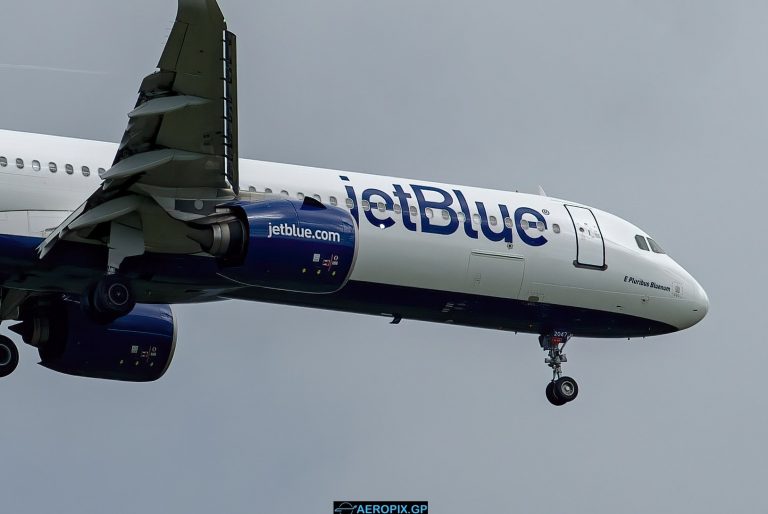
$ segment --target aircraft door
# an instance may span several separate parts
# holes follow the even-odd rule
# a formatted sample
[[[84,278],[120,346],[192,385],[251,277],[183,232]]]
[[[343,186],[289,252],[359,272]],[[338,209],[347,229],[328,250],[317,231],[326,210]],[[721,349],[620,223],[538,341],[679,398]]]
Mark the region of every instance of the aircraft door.
[[[525,266],[525,259],[521,256],[474,250],[470,255],[467,279],[467,292],[480,295],[491,296],[498,298],[518,298],[523,281]]]
[[[603,270],[607,268],[605,260],[605,243],[598,223],[592,211],[587,208],[570,205],[565,205],[572,220],[576,234],[576,258],[573,264],[579,267],[589,268]]]

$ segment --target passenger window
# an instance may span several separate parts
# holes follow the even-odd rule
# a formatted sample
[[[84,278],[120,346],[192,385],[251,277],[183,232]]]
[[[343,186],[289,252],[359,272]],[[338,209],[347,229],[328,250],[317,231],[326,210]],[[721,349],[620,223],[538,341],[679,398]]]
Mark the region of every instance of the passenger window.
[[[401,214],[402,210],[401,206],[398,204],[394,204],[394,210],[395,214]]]
[[[497,218],[494,216],[490,216],[489,221],[490,225],[492,226],[496,226],[497,224]]]
[[[40,171],[41,167],[40,161],[34,160],[32,162],[32,167],[35,172]]]
[[[23,169],[24,167],[24,163],[23,159],[17,158],[16,161],[16,165],[18,169]]]
[[[65,170],[67,174],[71,175],[74,173],[74,169],[73,165],[69,164],[66,164],[65,166]]]
[[[553,224],[553,231],[555,234],[559,234],[561,230],[559,224]]]
[[[57,166],[55,163],[51,162],[50,162],[48,166],[51,173],[56,173],[57,171]]]
[[[369,201],[365,200],[362,200],[362,207],[364,211],[370,211],[370,205]]]
[[[450,218],[450,212],[449,214],[448,210],[442,210],[442,218],[445,220],[449,220]]]
[[[480,225],[481,223],[481,219],[479,214],[473,214],[472,217],[472,221],[474,225]]]
[[[648,237],[648,242],[653,252],[659,254],[664,254],[666,253],[658,243],[656,243],[653,239],[649,238]]]
[[[520,225],[524,230],[529,228],[529,222],[526,220],[521,220]]]
[[[538,230],[542,232],[545,231],[545,223],[540,221],[537,224],[537,226]]]
[[[282,190],[280,194],[283,196],[287,197],[289,196],[289,192],[285,190]]]
[[[257,192],[257,190],[255,186],[249,186],[248,189],[248,191],[253,193]]]
[[[645,238],[644,237],[640,235],[636,235],[635,238],[637,244],[640,249],[645,251],[649,251],[649,248]]]
[[[383,202],[378,202],[377,206],[379,211],[381,212],[385,212],[386,210],[386,204]]]
[[[354,202],[351,198],[347,198],[345,201],[346,207],[349,209],[353,209],[354,207]]]
[[[81,171],[83,176],[85,177],[89,177],[90,175],[90,170],[88,166],[82,166]]]
[[[303,193],[299,192],[297,194],[297,198],[300,200],[304,200],[305,196]]]
[[[271,188],[265,188],[265,194],[272,194],[272,192],[273,192]]]
[[[463,211],[462,213],[461,211],[457,213],[457,219],[460,221],[458,222],[464,223],[466,219],[466,216]]]
[[[415,206],[411,206],[409,210],[410,216],[412,217],[416,217],[418,216],[418,212],[416,207]]]
[[[331,205],[333,206],[337,206],[338,204],[337,198],[334,196],[330,196],[329,200]]]
[[[507,217],[504,218],[504,223],[505,227],[510,229],[513,228],[513,221],[511,218]]]
[[[321,196],[317,194],[316,194],[312,196],[314,197],[313,198],[319,202],[323,201],[321,200]]]
[[[434,216],[434,214],[433,209],[428,207],[428,208],[425,209],[425,214],[428,219],[432,219]]]
[[[5,157],[0,157],[0,167],[6,167],[8,163],[7,158]]]
[[[103,177],[106,172],[107,171],[103,168],[98,168],[98,174],[100,178],[104,178]]]

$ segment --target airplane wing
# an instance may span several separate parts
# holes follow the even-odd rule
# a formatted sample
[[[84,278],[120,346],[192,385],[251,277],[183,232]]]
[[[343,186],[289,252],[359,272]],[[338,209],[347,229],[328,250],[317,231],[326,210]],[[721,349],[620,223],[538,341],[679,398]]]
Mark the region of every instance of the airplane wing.
[[[236,38],[227,28],[223,15],[215,0],[179,0],[177,17],[155,72],[142,80],[136,106],[128,115],[128,124],[111,168],[104,173],[101,187],[37,247],[41,260],[60,240],[93,241],[107,243],[112,248],[116,238],[125,241],[126,230],[132,234],[126,256],[143,254],[144,227],[163,217],[187,221],[214,213],[216,205],[238,196],[237,92],[236,67]]]

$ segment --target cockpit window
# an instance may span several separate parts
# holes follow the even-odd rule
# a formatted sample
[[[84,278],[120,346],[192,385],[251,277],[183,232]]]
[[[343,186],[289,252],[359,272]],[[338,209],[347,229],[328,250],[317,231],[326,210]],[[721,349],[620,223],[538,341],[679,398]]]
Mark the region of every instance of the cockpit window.
[[[648,237],[648,242],[653,252],[659,254],[664,254],[666,253],[658,243],[656,243],[653,239],[649,238]]]
[[[640,235],[636,235],[635,238],[637,244],[640,249],[645,251],[649,251],[649,246],[644,237]]]

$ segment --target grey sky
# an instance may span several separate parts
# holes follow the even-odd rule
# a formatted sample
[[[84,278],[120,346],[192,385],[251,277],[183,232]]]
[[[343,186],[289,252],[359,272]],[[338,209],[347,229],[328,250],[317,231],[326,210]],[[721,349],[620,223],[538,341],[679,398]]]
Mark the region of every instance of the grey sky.
[[[549,375],[535,337],[410,322],[392,328],[382,319],[258,304],[233,303],[176,308],[182,330],[176,358],[167,376],[155,385],[131,385],[65,377],[36,366],[34,350],[24,347],[18,372],[0,384],[3,446],[0,475],[3,511],[17,514],[45,512],[325,513],[334,499],[428,499],[434,512],[709,513],[765,511],[764,472],[768,402],[763,395],[765,244],[761,229],[768,129],[768,5],[764,2],[661,1],[347,0],[221,0],[222,7],[239,39],[241,156],[532,192],[541,184],[549,194],[604,208],[645,228],[704,285],[713,304],[704,323],[682,333],[640,341],[579,339],[571,343],[566,371],[580,381],[580,399],[563,409],[552,408],[543,397]],[[115,141],[121,136],[141,78],[154,68],[176,12],[174,0],[18,2],[5,10],[0,35],[0,127]],[[47,71],[41,68],[85,70],[104,74]]]

